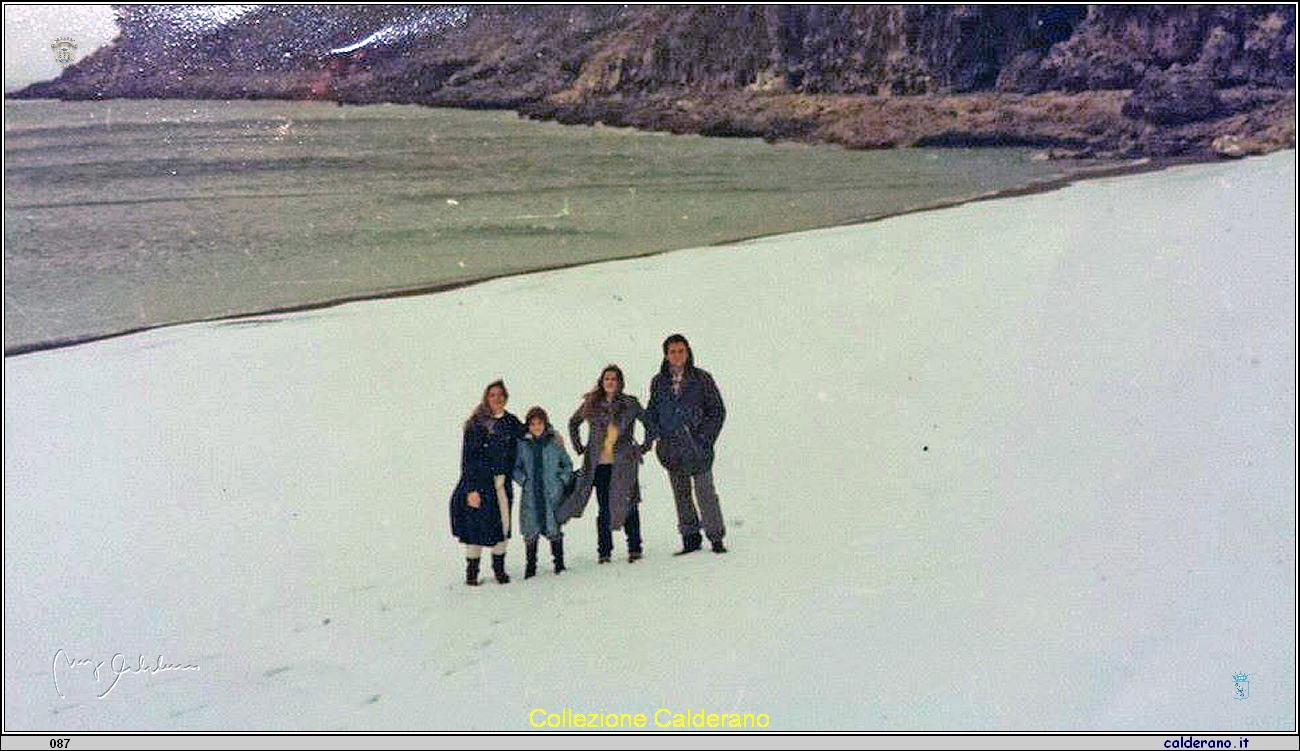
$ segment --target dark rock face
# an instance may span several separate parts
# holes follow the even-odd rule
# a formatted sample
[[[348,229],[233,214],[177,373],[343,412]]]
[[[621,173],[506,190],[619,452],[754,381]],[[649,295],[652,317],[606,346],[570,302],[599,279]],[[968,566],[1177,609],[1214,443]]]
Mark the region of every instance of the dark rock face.
[[[1053,89],[1072,91],[1103,89],[1129,89],[1137,87],[1150,70],[1165,71],[1175,66],[1196,71],[1220,88],[1248,85],[1276,88],[1295,87],[1295,6],[1246,6],[1236,5],[1162,6],[1090,5],[1087,15],[1070,38],[1054,46],[1026,78],[1006,80],[1003,90],[1034,91]]]
[[[1154,71],[1146,75],[1124,105],[1121,111],[1125,116],[1160,125],[1180,125],[1210,118],[1223,113],[1223,103],[1211,80],[1203,74],[1192,71],[1181,70],[1168,72]]]
[[[155,94],[186,95],[205,85],[272,97],[325,73],[333,89],[372,89],[383,99],[440,96],[466,101],[533,100],[562,93],[629,96],[672,88],[700,93],[751,88],[818,94],[934,94],[996,90],[1024,93],[1136,88],[1150,70],[1194,69],[1218,86],[1294,87],[1295,6],[1055,6],[1051,5],[851,6],[295,6],[273,5],[200,14],[190,6],[115,6],[123,32],[118,42],[38,88],[47,94],[75,98]]]
[[[1055,5],[843,6],[531,6],[269,5],[241,6],[115,6],[124,33],[115,43],[68,69],[61,77],[9,96],[75,99],[121,97],[329,99],[347,103],[396,102],[450,106],[514,108],[567,122],[607,122],[720,135],[820,140],[835,132],[840,142],[863,145],[934,143],[1029,143],[1125,153],[1227,153],[1210,145],[1220,134],[1142,134],[1144,128],[1188,128],[1257,110],[1286,117],[1276,92],[1295,89],[1295,5],[1101,6]],[[1132,90],[1121,112],[1110,112],[1111,97],[1070,100],[1106,103],[1101,111],[1077,110],[1069,116],[1089,120],[1072,129],[1056,117],[1047,131],[1031,133],[1005,119],[1028,114],[1014,99],[989,99],[1003,123],[961,122],[917,102],[890,111],[909,124],[887,136],[845,133],[844,107],[763,104],[762,97],[801,96],[805,102],[842,95],[906,99],[988,93],[1066,98],[1076,93]],[[1294,145],[1294,125],[1255,119],[1240,126],[1266,128],[1267,139],[1233,132],[1234,143]],[[739,109],[724,113],[718,103],[727,101]]]
[[[1003,67],[1026,50],[1044,50],[1067,36],[1085,12],[1079,6],[691,6],[638,8],[626,15],[627,24],[610,35],[577,87],[582,93],[631,95],[671,87],[710,91],[751,88],[809,93],[914,94],[979,91],[993,88]]]

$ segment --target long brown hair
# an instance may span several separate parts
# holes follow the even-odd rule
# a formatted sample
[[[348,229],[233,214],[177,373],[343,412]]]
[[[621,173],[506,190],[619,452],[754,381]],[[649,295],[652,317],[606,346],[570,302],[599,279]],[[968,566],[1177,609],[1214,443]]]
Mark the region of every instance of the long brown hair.
[[[616,374],[619,384],[611,406],[615,414],[621,409],[621,401],[619,397],[623,394],[625,386],[625,379],[622,371],[617,365],[609,364],[602,370],[593,389],[584,395],[582,409],[584,417],[590,417],[596,410],[601,409],[605,399],[605,393],[603,385],[604,376],[611,371]]]
[[[504,398],[508,401],[509,395],[503,380],[499,379],[488,384],[484,390],[482,396],[480,403],[476,406],[470,414],[466,422],[465,427],[467,428],[476,423],[481,424],[489,424],[492,417],[492,412],[488,404],[488,397],[492,389],[499,387],[501,390]]]

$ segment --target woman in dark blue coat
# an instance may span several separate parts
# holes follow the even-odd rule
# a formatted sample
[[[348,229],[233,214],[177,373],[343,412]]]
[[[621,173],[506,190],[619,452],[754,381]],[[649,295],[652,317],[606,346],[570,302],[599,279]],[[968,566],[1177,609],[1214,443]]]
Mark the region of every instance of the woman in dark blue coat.
[[[504,584],[510,582],[505,567],[506,547],[510,532],[512,490],[511,476],[516,458],[517,442],[525,432],[522,422],[505,410],[508,395],[504,383],[498,380],[488,385],[481,401],[465,423],[460,480],[451,498],[450,511],[452,534],[466,545],[466,585],[477,586],[482,547],[491,546],[494,573],[498,582]]]

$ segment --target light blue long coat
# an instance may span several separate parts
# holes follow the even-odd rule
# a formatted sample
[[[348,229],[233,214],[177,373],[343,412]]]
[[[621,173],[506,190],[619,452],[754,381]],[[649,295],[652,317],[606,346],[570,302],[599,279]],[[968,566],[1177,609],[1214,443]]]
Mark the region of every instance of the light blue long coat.
[[[573,465],[561,438],[549,428],[542,436],[535,438],[530,432],[518,441],[516,463],[512,474],[513,480],[521,485],[522,491],[519,498],[520,520],[520,530],[525,538],[534,538],[540,534],[550,539],[558,539],[561,535],[560,525],[556,519],[556,510],[563,500],[563,485],[572,472]],[[540,440],[542,444],[542,477],[534,478],[534,448]],[[539,514],[538,492],[541,496],[541,513]]]

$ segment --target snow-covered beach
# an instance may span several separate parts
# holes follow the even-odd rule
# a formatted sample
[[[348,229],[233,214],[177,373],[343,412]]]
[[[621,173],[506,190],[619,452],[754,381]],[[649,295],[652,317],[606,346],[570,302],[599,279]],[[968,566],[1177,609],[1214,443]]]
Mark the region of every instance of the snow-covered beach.
[[[504,279],[436,295],[353,304],[298,314],[182,326],[5,360],[5,729],[9,731],[528,731],[533,710],[646,714],[653,732],[656,713],[764,713],[771,731],[1293,731],[1296,726],[1296,160],[1289,151],[1246,161],[1177,168],[858,225]],[[465,588],[462,551],[448,533],[447,500],[459,472],[461,424],[489,380],[505,378],[516,415],[539,403],[561,424],[607,362],[619,363],[642,401],[667,333],[689,336],[699,365],[715,375],[729,408],[715,468],[731,553],[670,557],[680,544],[666,475],[651,456],[641,470],[646,559],[607,566],[595,565],[594,511],[566,527],[569,572]],[[1233,699],[1237,673],[1249,674],[1249,699]],[[522,543],[511,541],[510,571],[522,570]]]

